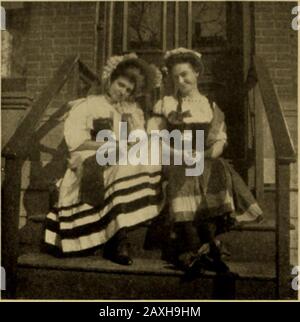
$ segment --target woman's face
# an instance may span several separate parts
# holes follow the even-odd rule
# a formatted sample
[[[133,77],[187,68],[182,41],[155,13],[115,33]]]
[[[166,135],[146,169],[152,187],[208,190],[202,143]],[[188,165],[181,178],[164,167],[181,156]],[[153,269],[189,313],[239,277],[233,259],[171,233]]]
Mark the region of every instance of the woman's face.
[[[114,101],[119,102],[127,100],[132,93],[133,93],[135,84],[125,77],[121,76],[118,77],[118,78],[113,81],[109,89],[109,93],[111,97]]]
[[[181,94],[186,95],[188,94],[197,87],[197,81],[199,74],[199,73],[194,70],[190,63],[180,63],[173,66],[172,71],[172,77],[174,82],[175,88],[179,90]]]

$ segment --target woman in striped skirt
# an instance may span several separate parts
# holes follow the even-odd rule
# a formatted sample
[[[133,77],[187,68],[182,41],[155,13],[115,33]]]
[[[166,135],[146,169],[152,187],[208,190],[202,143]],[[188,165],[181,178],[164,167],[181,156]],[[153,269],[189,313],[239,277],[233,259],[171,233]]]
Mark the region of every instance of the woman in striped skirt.
[[[199,92],[198,85],[198,79],[203,68],[200,54],[192,50],[179,48],[166,53],[165,58],[165,63],[174,85],[174,95],[164,97],[158,101],[153,110],[154,114],[148,124],[155,128],[174,130],[191,130],[193,134],[193,151],[198,151],[194,141],[196,130],[204,130],[204,151],[199,151],[204,153],[204,169],[202,174],[198,176],[186,176],[186,165],[171,165],[164,168],[168,182],[169,219],[170,239],[173,246],[173,255],[171,259],[180,267],[190,273],[197,274],[203,268],[221,272],[229,271],[227,265],[221,260],[224,250],[221,243],[216,239],[217,235],[228,230],[237,223],[260,221],[262,217],[262,211],[246,185],[241,178],[228,162],[220,156],[227,144],[227,138],[224,114],[216,104]]]
[[[126,119],[129,130],[144,129],[145,124],[143,112],[136,102],[136,97],[145,93],[152,85],[153,79],[151,70],[146,63],[133,54],[128,55],[112,57],[104,69],[103,76],[103,81],[105,85],[105,95],[96,95],[74,101],[68,116],[65,122],[64,135],[70,154],[69,159],[69,166],[64,176],[59,183],[59,195],[57,207],[50,212],[47,217],[45,235],[45,243],[49,249],[64,255],[76,255],[88,253],[105,244],[104,255],[111,260],[120,264],[128,265],[132,263],[127,236],[128,229],[158,216],[163,203],[161,189],[161,168],[158,164],[153,166],[139,165],[110,165],[100,166],[96,161],[96,152],[103,143],[94,140],[98,131],[105,129],[113,130],[118,139],[119,122]]]

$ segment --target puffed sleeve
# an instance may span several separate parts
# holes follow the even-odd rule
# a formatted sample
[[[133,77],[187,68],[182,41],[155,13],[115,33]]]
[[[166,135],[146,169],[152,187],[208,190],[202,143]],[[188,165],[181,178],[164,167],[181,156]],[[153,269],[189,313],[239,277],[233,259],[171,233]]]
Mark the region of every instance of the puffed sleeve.
[[[164,115],[163,110],[163,99],[159,99],[161,100],[158,100],[154,106],[152,111],[153,113],[153,115]]]
[[[163,106],[163,101],[161,98],[154,106],[152,112],[152,117],[148,120],[147,125],[147,132],[150,134],[152,130],[161,130],[166,128],[167,124],[166,125],[166,120],[164,115]]]
[[[90,123],[90,118],[88,104],[88,99],[80,99],[70,103],[71,105],[71,110],[70,110],[64,125],[64,135],[69,151],[71,152],[75,150],[83,143],[87,140],[91,139],[91,135],[90,132],[91,128]]]
[[[142,109],[136,104],[134,107],[132,114],[131,123],[132,121],[131,128],[132,130],[139,129],[145,129],[145,122],[144,113]]]
[[[225,118],[224,114],[220,109],[214,102],[213,105],[213,118],[210,126],[209,133],[208,133],[206,145],[209,147],[213,145],[214,143],[218,141],[222,141],[226,146],[227,144],[227,138],[226,127]]]

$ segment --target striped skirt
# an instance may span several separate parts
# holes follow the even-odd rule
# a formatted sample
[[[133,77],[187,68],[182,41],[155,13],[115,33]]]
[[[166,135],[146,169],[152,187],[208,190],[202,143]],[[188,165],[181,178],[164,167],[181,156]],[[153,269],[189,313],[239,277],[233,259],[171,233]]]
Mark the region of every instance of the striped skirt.
[[[227,161],[222,158],[211,160],[205,160],[204,171],[202,175],[198,177],[187,177],[185,174],[185,166],[171,166],[166,170],[169,183],[168,195],[170,207],[170,221],[174,223],[179,222],[197,221],[207,220],[223,216],[230,216],[235,223],[240,223],[261,221],[263,213],[249,189],[240,176]]]
[[[94,157],[92,163],[86,163],[80,171],[67,170],[59,188],[59,199],[58,206],[47,215],[45,233],[45,242],[49,249],[54,250],[65,255],[76,255],[96,248],[105,243],[121,229],[132,227],[152,219],[159,215],[165,201],[161,183],[161,166],[129,165],[118,165],[103,167],[95,164]]]

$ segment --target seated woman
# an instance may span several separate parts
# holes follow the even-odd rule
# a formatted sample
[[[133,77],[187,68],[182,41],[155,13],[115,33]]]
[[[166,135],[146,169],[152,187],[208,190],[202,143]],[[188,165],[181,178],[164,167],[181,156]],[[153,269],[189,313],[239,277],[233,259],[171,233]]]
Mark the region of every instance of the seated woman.
[[[72,102],[72,107],[65,122],[64,135],[70,154],[69,159],[69,166],[59,185],[59,195],[57,207],[47,217],[45,235],[45,242],[48,249],[63,255],[70,255],[89,254],[105,243],[104,256],[115,262],[125,265],[132,264],[126,230],[151,219],[159,215],[162,202],[161,185],[161,166],[133,165],[110,165],[100,166],[96,161],[96,151],[105,143],[93,140],[98,131],[105,129],[113,130],[118,139],[119,122],[126,118],[129,130],[144,129],[145,124],[143,112],[136,102],[136,97],[144,94],[151,88],[153,77],[151,70],[148,65],[134,54],[129,55],[112,57],[104,69],[103,78],[105,85],[105,94],[86,97]]]
[[[165,128],[169,130],[177,129],[181,130],[190,129],[195,137],[195,130],[204,130],[204,170],[201,176],[185,176],[186,165],[172,165],[163,167],[168,181],[169,215],[170,237],[175,250],[175,263],[183,269],[191,272],[202,268],[225,272],[229,269],[221,259],[222,251],[221,243],[216,239],[216,235],[229,230],[236,222],[255,221],[262,219],[262,212],[248,188],[241,178],[229,164],[221,156],[227,144],[226,126],[223,113],[216,104],[200,93],[197,84],[203,68],[200,54],[194,51],[183,48],[178,48],[166,53],[165,62],[168,72],[172,78],[175,91],[174,96],[166,96],[157,102],[153,110],[154,114],[148,125],[149,130],[157,128],[161,129]]]

